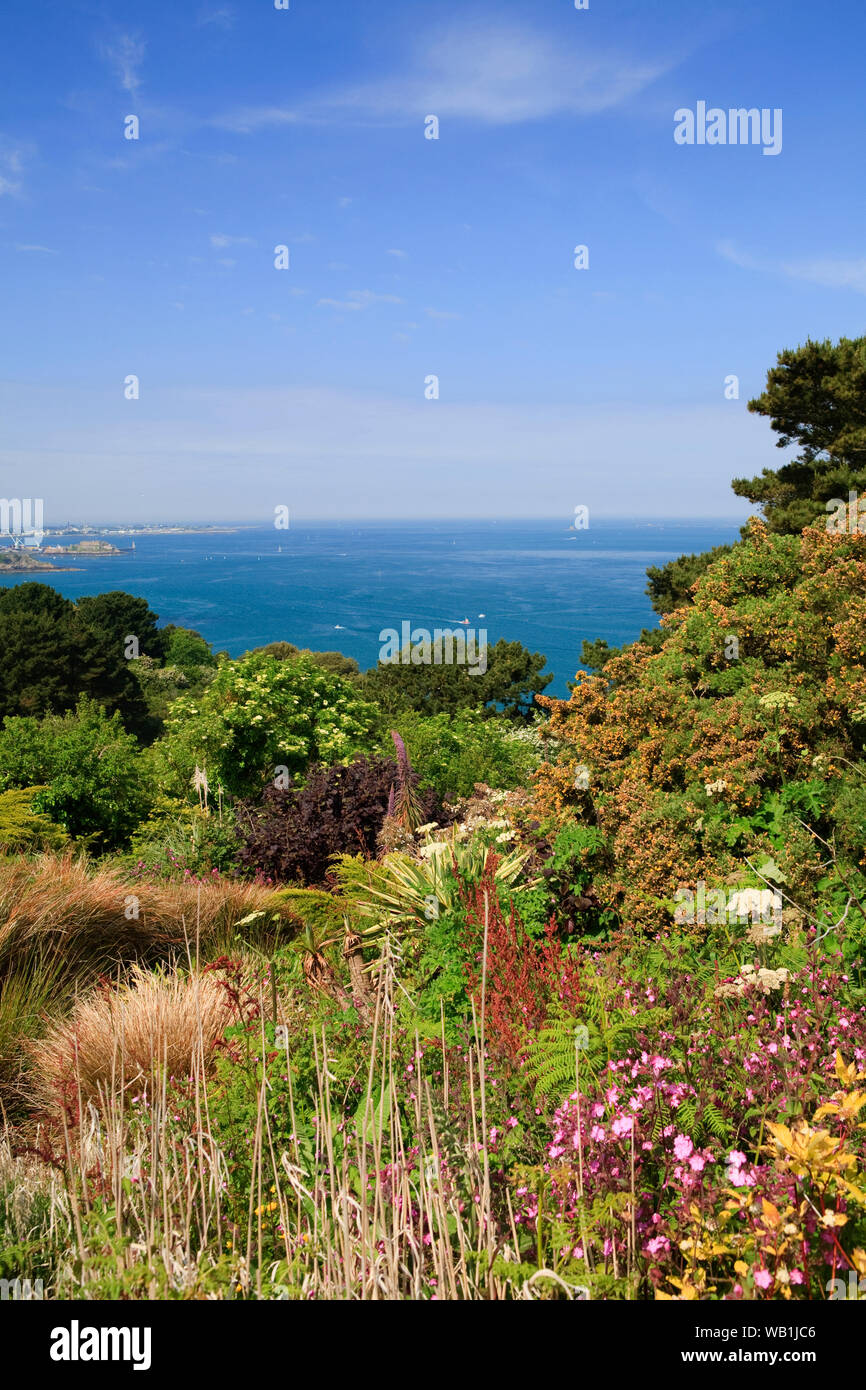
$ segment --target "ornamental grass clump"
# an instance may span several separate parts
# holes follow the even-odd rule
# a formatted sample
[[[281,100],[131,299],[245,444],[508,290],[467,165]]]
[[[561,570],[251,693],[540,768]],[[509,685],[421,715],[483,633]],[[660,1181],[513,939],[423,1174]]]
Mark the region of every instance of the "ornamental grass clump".
[[[130,881],[119,867],[94,867],[69,853],[63,855],[45,854],[29,859],[22,856],[0,861],[0,978],[34,958],[55,960],[67,983],[85,983],[125,962],[165,960],[185,952],[190,940],[205,953],[219,954],[231,934],[235,922],[264,904],[269,894],[263,885],[218,879],[201,883]]]
[[[77,1003],[68,1019],[54,1025],[32,1048],[34,1092],[48,1108],[73,1105],[73,1114],[89,1102],[99,1107],[110,1094],[139,1101],[159,1091],[164,1081],[184,1079],[213,1071],[215,1048],[232,1019],[230,1000],[214,974],[161,974],[134,967],[127,983],[116,988],[105,984]]]

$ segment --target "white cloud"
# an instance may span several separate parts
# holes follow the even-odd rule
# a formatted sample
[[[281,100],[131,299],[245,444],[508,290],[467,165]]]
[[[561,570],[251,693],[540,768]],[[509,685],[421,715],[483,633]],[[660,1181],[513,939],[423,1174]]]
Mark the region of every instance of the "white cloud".
[[[22,191],[22,185],[20,176],[23,171],[25,159],[30,150],[13,142],[6,137],[0,136],[0,195],[16,196]]]
[[[460,20],[420,45],[407,76],[361,85],[336,97],[336,103],[380,116],[435,114],[441,117],[468,118],[491,124],[505,124],[542,118],[562,112],[589,114],[613,107],[628,99],[665,71],[668,63],[644,59],[631,60],[620,54],[592,52],[583,40],[572,50],[526,27]]]
[[[146,49],[146,43],[136,35],[126,33],[119,35],[113,42],[103,44],[100,51],[103,58],[112,68],[122,88],[131,94],[136,95],[141,85],[139,70],[144,60]]]
[[[826,256],[808,260],[783,262],[761,259],[740,251],[729,240],[717,243],[716,250],[724,258],[743,269],[778,275],[831,288],[849,289],[866,295],[866,259]]]
[[[673,60],[591,49],[582,36],[572,49],[529,27],[504,24],[486,19],[461,20],[420,37],[400,74],[323,94],[296,110],[273,105],[242,109],[214,118],[214,124],[239,133],[297,121],[328,121],[350,113],[362,119],[408,122],[429,115],[500,125],[540,119],[558,114],[586,115],[613,108],[630,99],[673,66]]]
[[[763,265],[752,257],[739,251],[731,241],[718,242],[715,249],[723,258],[742,268],[753,270],[772,269],[772,267]]]
[[[56,255],[59,254],[56,249],[37,244],[15,244],[15,250],[18,252],[37,252]]]
[[[221,234],[211,234],[210,239],[211,246],[217,249],[225,248],[235,245],[245,245],[256,246],[255,240],[249,237],[243,236],[232,236]]]
[[[243,108],[212,118],[210,124],[234,133],[247,134],[264,127],[286,125],[296,123],[301,117],[295,112],[277,107],[271,106],[257,108],[249,107]]]
[[[400,249],[394,248],[387,250],[386,254],[399,258],[407,258],[409,254],[405,251]]]
[[[200,26],[214,25],[225,30],[231,29],[234,25],[236,16],[231,6],[226,5],[215,9],[207,8],[200,13],[196,24]]]
[[[789,277],[806,281],[832,288],[843,288],[866,294],[866,258],[848,260],[826,258],[812,261],[787,263],[781,268]]]
[[[403,304],[404,300],[397,296],[377,293],[367,290],[360,291],[348,291],[348,300],[342,301],[330,298],[323,298],[317,301],[317,307],[329,307],[343,311],[356,311],[365,309],[377,303]]]
[[[361,303],[349,301],[341,301],[331,298],[322,298],[317,301],[317,307],[328,307],[340,311],[358,311],[363,307]]]
[[[424,312],[432,319],[439,320],[459,319],[463,316],[458,313],[427,308]]]

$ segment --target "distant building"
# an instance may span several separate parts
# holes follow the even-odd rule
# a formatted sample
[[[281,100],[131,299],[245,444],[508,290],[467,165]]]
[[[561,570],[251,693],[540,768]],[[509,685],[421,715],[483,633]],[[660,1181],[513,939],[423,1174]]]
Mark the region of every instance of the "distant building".
[[[43,547],[43,553],[56,554],[68,554],[72,553],[83,554],[121,554],[117,547],[108,542],[95,540],[93,541],[81,541],[75,544],[68,546],[52,545]]]

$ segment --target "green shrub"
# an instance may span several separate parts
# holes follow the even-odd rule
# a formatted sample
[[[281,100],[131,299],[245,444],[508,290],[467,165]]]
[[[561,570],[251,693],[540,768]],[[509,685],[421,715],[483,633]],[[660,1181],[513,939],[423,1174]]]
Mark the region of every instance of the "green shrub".
[[[48,789],[42,786],[17,788],[0,793],[0,849],[13,852],[26,850],[61,849],[68,838],[64,827],[53,822],[50,818],[34,808],[35,799]]]
[[[37,719],[29,716],[7,718],[0,733],[0,789],[41,787],[35,808],[63,826],[71,837],[90,841],[104,850],[123,844],[148,812],[151,796],[148,780],[142,773],[142,756],[135,738],[124,729],[119,713],[109,716],[97,702],[83,696],[74,712]]]
[[[540,738],[533,728],[516,727],[512,721],[471,710],[464,710],[452,716],[444,713],[427,716],[415,713],[405,713],[396,717],[396,725],[408,748],[413,766],[423,782],[433,787],[442,799],[451,801],[471,794],[476,783],[484,783],[496,789],[511,789],[524,784],[541,761]]]
[[[329,764],[348,761],[367,739],[376,719],[375,710],[360,698],[348,682],[321,669],[305,656],[289,662],[254,654],[235,661],[222,661],[214,679],[198,697],[183,696],[174,702],[167,720],[167,734],[154,745],[155,771],[162,790],[176,796],[188,795],[196,767],[205,769],[210,786],[238,796],[257,794],[284,767],[288,776],[302,774],[313,761]]]

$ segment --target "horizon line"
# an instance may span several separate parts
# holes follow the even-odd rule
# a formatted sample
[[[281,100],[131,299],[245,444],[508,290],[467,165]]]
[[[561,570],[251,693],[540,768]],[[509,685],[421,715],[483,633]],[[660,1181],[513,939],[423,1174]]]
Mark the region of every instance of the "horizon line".
[[[562,524],[566,530],[592,529],[592,522],[587,528],[575,528],[568,524],[568,517],[553,515],[491,515],[435,516],[414,514],[405,516],[366,516],[354,518],[303,517],[284,528],[275,528],[272,523],[257,519],[217,518],[150,518],[133,520],[125,519],[69,519],[65,522],[44,521],[45,530],[58,530],[66,526],[115,527],[139,528],[146,527],[186,526],[205,527],[224,526],[238,529],[290,531],[306,525],[352,526],[412,523],[444,524],[505,523],[531,524],[540,522]],[[639,514],[624,516],[614,512],[591,512],[596,521],[630,523],[674,522],[687,524],[702,522],[742,524],[749,516],[729,514]],[[0,533],[0,539],[11,538],[11,533]]]

